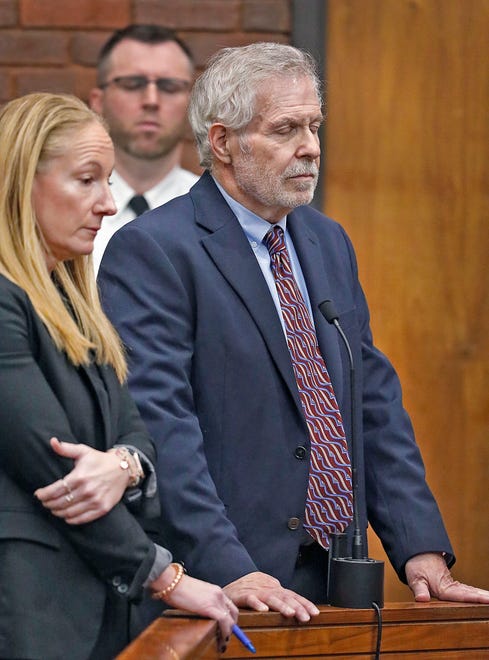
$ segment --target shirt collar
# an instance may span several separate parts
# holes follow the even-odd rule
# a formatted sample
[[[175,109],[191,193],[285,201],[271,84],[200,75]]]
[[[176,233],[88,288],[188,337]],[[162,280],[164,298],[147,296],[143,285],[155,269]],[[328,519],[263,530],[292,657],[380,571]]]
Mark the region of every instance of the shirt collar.
[[[135,192],[119,174],[114,168],[110,178],[111,190],[113,194],[114,198],[118,200],[118,212],[126,208],[131,198],[134,196]]]
[[[279,221],[273,224],[265,220],[248,209],[233,198],[227,193],[217,180],[213,177],[215,183],[229,206],[237,218],[246,236],[253,247],[262,243],[265,236],[272,226],[277,225],[281,226],[285,234],[287,217],[285,216]]]
[[[119,210],[125,209],[132,198],[136,193],[120,174],[114,169],[110,178],[111,186],[114,196],[119,202]],[[179,166],[175,166],[163,179],[150,189],[143,193],[151,209],[155,206],[165,190],[169,187],[173,185],[174,181],[178,179],[181,169]]]

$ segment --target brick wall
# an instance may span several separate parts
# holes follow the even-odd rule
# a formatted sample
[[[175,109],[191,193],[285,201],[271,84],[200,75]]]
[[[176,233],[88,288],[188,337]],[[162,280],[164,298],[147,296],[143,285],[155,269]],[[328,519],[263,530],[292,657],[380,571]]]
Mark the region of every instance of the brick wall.
[[[94,66],[99,48],[113,30],[132,22],[162,24],[174,28],[189,45],[195,56],[198,68],[202,68],[210,55],[221,47],[242,45],[256,41],[269,41],[289,42],[291,26],[291,0],[0,0],[0,103],[33,91],[44,91],[73,93],[86,100],[89,89],[96,83]],[[185,152],[184,165],[198,172],[198,163],[189,137],[189,143]]]

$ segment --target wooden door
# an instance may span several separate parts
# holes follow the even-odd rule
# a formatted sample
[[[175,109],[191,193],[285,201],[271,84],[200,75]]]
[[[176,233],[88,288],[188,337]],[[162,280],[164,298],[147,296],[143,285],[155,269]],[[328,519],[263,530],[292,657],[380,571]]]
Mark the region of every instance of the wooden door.
[[[329,0],[326,32],[328,100],[323,169],[326,213],[344,224],[357,250],[361,278],[369,300],[375,341],[393,360],[403,382],[405,404],[411,415],[426,465],[428,480],[439,502],[458,560],[453,572],[457,579],[489,589],[489,509],[488,500],[489,464],[489,167],[489,0]],[[407,598],[411,593],[399,583],[390,566],[386,570],[386,601]],[[371,538],[370,556],[386,558],[376,538]]]

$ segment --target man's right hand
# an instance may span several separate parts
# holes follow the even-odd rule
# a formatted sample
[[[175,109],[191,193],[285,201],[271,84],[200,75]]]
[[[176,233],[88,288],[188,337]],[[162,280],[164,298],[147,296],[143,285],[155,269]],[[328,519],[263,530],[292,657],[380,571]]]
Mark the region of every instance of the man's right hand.
[[[293,617],[302,622],[308,622],[312,616],[319,614],[317,607],[307,599],[288,589],[283,588],[278,580],[267,574],[260,572],[254,572],[246,575],[225,586],[223,590],[228,597],[232,600],[237,607],[253,609],[259,611],[276,611],[287,617]]]

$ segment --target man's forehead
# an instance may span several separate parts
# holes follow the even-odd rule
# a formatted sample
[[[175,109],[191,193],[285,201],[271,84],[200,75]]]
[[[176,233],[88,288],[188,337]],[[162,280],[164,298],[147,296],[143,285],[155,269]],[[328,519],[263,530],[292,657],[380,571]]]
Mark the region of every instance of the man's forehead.
[[[314,82],[309,76],[299,76],[280,76],[268,78],[259,86],[255,99],[255,118],[270,119],[282,115],[286,116],[309,115],[321,118],[321,105]]]

